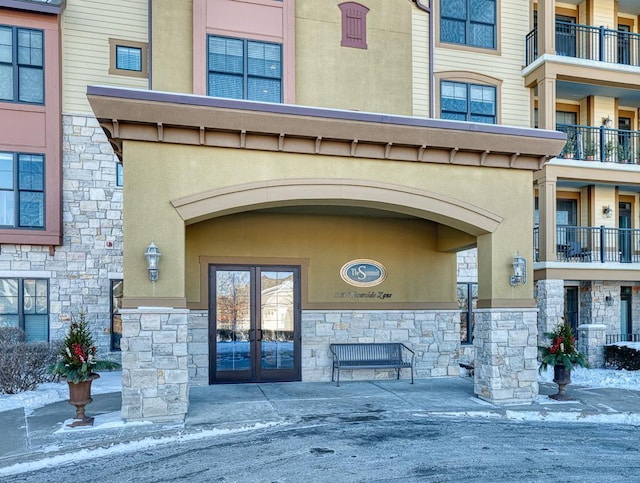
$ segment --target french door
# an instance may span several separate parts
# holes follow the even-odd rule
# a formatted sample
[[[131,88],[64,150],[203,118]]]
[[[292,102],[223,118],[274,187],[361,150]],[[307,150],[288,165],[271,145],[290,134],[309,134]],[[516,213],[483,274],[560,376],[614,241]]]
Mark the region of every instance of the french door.
[[[210,292],[209,325],[210,383],[241,382],[291,381],[301,380],[300,319],[300,306],[299,267],[285,266],[255,266],[209,265],[209,288]]]

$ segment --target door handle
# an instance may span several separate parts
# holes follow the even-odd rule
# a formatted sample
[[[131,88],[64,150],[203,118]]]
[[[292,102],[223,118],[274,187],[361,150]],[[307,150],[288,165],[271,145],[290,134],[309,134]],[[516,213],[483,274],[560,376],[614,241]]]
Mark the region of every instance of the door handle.
[[[257,336],[256,340],[258,341],[262,341],[263,336],[262,331],[261,329],[256,329]]]
[[[255,330],[251,329],[248,334],[249,340],[249,342],[251,342],[255,341],[254,331]]]

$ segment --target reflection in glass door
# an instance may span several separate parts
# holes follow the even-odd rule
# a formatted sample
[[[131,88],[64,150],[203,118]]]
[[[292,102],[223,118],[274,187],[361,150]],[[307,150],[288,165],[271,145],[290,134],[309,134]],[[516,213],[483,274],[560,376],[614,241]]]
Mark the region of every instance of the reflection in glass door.
[[[247,382],[300,380],[300,336],[299,267],[219,266],[210,266],[210,382]]]

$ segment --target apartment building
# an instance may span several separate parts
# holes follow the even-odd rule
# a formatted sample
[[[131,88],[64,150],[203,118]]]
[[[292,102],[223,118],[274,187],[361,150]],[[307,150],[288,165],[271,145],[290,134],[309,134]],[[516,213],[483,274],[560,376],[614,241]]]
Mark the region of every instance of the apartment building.
[[[38,65],[46,92],[40,99],[12,98],[0,103],[3,125],[28,113],[16,133],[0,132],[0,151],[18,182],[32,183],[11,192],[25,212],[0,246],[0,278],[6,286],[1,310],[18,312],[8,323],[28,328],[32,339],[56,339],[64,333],[73,312],[85,308],[101,348],[123,355],[123,416],[127,419],[180,420],[188,408],[188,385],[271,380],[325,381],[331,378],[329,342],[403,341],[415,349],[417,377],[457,375],[462,352],[476,362],[475,389],[479,397],[495,402],[532,399],[537,393],[537,310],[532,288],[533,252],[534,197],[530,195],[534,174],[563,149],[566,135],[532,128],[532,90],[521,81],[531,6],[518,1],[425,2],[276,0],[77,1],[0,0],[0,33],[5,31],[0,66],[12,68],[11,85],[20,88],[24,29],[46,60]],[[27,189],[42,197],[40,225],[23,227],[20,220],[39,220],[28,212]],[[43,132],[55,139],[21,138],[35,122],[36,114],[50,120]],[[460,315],[457,293],[464,290],[477,307]],[[385,377],[383,372],[355,371],[346,378]],[[529,262],[524,272],[513,273],[518,253]],[[19,176],[21,168],[38,174],[46,185],[38,191],[38,176]],[[39,310],[41,332],[36,332],[30,310]],[[464,252],[465,270],[458,270],[458,253]]]
[[[607,341],[632,340],[639,331],[640,317],[640,276],[639,197],[640,185],[638,119],[640,103],[640,43],[639,26],[640,4],[634,1],[589,0],[580,2],[537,1],[530,6],[531,31],[526,36],[526,64],[521,73],[530,91],[533,109],[531,123],[541,128],[554,129],[567,133],[567,143],[559,157],[548,162],[534,177],[536,204],[534,236],[535,240],[534,278],[537,282],[537,297],[540,309],[540,331],[550,330],[563,316],[576,329],[583,324],[596,325],[601,347]]]

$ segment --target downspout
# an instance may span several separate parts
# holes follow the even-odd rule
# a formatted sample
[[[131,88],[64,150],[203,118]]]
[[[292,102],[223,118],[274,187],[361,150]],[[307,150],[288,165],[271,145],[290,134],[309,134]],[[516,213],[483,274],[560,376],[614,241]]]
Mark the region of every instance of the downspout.
[[[432,9],[432,0],[429,0],[429,6],[424,5],[422,0],[413,0],[416,4],[418,8],[426,12],[429,17],[429,60],[428,64],[429,78],[429,117],[434,119],[434,104],[435,90],[434,67],[434,49],[435,39]]]
[[[148,80],[148,89],[152,91],[152,0],[148,0],[148,47],[147,58]]]

